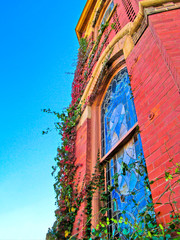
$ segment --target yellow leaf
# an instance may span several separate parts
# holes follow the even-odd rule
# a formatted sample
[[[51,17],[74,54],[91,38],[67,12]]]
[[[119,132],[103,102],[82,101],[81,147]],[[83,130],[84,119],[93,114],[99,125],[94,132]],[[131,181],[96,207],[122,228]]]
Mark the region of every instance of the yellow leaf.
[[[75,212],[76,209],[73,207],[71,208],[71,212]]]
[[[65,238],[69,235],[69,231],[66,230],[65,233]]]

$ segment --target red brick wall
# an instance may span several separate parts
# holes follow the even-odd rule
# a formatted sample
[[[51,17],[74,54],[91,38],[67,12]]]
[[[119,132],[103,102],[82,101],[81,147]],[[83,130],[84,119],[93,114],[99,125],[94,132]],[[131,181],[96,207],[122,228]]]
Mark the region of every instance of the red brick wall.
[[[167,169],[174,166],[169,160],[173,159],[173,162],[179,162],[180,156],[180,97],[177,86],[180,67],[178,63],[180,54],[180,48],[178,30],[180,27],[180,19],[178,16],[180,10],[173,10],[173,11],[156,14],[149,17],[149,26],[146,30],[129,56],[126,61],[129,73],[131,76],[131,82],[134,98],[138,121],[140,128],[143,148],[146,161],[149,179],[150,181],[162,176]],[[77,181],[83,183],[85,173],[90,174],[91,167],[90,150],[90,142],[91,120],[87,119],[77,130],[76,149],[76,164],[83,164],[79,168],[77,174]],[[163,192],[167,183],[164,178],[151,185],[152,191],[152,196],[155,203],[158,199]],[[85,204],[83,202],[77,215],[72,234],[76,234],[84,226],[86,218],[83,212]],[[155,205],[155,211],[160,213],[157,220],[166,223],[169,219],[169,212],[171,209],[169,205]],[[122,4],[116,8],[120,19],[121,28],[129,21]],[[177,200],[180,208],[180,188],[176,187],[174,200]],[[165,194],[161,199],[162,204],[167,202],[169,194]],[[114,30],[109,37],[109,41],[115,36]],[[136,0],[132,2],[137,13]],[[79,239],[84,235],[82,230],[79,234]]]
[[[180,36],[180,9],[178,9],[158,14],[154,14],[149,17],[150,21],[150,26],[153,32],[155,38],[158,43],[158,45],[167,64],[175,81],[179,88],[180,90]]]
[[[82,184],[87,181],[88,181],[88,177],[84,178],[86,173],[89,177],[90,175],[91,166],[90,157],[90,144],[91,140],[90,138],[91,124],[90,119],[86,119],[84,123],[77,129],[76,148],[76,162],[75,164],[79,166],[78,170],[77,171],[75,179],[76,179],[75,185],[78,184],[78,190],[81,191]],[[79,232],[78,236],[80,240],[83,235],[84,235],[84,230],[82,230],[86,222],[86,215],[84,214],[85,204],[86,203],[82,203],[77,214],[72,234],[73,235]]]
[[[138,121],[141,132],[142,143],[146,161],[149,179],[150,181],[162,176],[167,168],[174,165],[168,161],[172,158],[174,162],[179,162],[180,156],[180,96],[172,74],[159,46],[152,30],[153,26],[159,34],[158,25],[152,23],[145,32],[127,59],[127,65],[129,73],[131,76],[131,82],[134,98]],[[164,178],[151,186],[153,200],[156,202],[165,189],[167,183]],[[171,210],[169,205],[155,205],[155,212],[161,211],[158,220],[165,222],[169,219],[169,211]],[[174,31],[172,27],[172,34],[170,28],[168,33],[169,37],[164,38],[162,42],[164,46],[174,45],[172,44],[176,42],[176,36],[173,41],[172,36]],[[160,18],[164,19],[163,16],[167,16],[167,13],[162,13],[149,17],[154,20]],[[175,188],[176,193],[175,198],[180,200],[180,188]],[[163,203],[167,202],[168,195],[166,193],[161,199],[162,204]],[[173,52],[172,48],[167,47],[167,51],[170,57]],[[161,32],[166,31],[162,27]],[[175,55],[173,62],[177,60]],[[171,38],[171,43],[165,43],[170,40]]]

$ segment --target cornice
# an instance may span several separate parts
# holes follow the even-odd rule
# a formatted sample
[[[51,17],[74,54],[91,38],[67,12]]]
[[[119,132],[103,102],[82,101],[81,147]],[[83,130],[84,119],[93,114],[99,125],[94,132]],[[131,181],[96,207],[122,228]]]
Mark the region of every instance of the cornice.
[[[77,36],[78,40],[80,40],[82,32],[83,29],[86,24],[88,24],[87,19],[87,17],[89,13],[91,14],[93,11],[92,6],[98,1],[96,0],[89,0],[87,1],[82,13],[75,29]],[[91,11],[92,9],[92,12]]]

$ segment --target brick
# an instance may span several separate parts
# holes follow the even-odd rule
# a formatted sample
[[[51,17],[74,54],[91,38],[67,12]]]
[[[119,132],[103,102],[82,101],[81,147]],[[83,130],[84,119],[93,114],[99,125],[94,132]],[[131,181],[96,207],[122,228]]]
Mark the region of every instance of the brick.
[[[150,150],[149,149],[145,149],[147,150],[144,150],[144,157],[147,158],[150,154]]]
[[[158,141],[154,142],[154,145],[153,143],[149,149],[150,153],[152,153],[158,149],[162,146],[163,142],[162,140],[156,140]],[[163,140],[164,140],[164,139],[163,138]]]
[[[157,187],[153,188],[152,191],[152,196],[153,194],[155,199],[156,197],[156,201],[157,203],[157,200],[160,202],[165,203],[167,203],[169,200],[169,195],[170,193],[168,189],[169,189],[169,186],[167,181],[165,181],[165,179],[166,178],[162,178],[164,181],[164,182],[161,183],[163,184],[159,184],[159,179],[157,182]],[[158,199],[157,198],[158,198],[160,199]]]
[[[168,214],[164,216],[164,223],[168,223],[172,221],[172,217],[171,219],[169,212]]]
[[[171,104],[172,108],[175,110],[177,110],[177,112],[180,112],[180,98],[176,98]]]
[[[170,161],[170,158],[167,152],[164,153],[164,154],[159,157],[157,161],[154,162],[154,168],[156,168],[160,166],[162,164],[168,161],[169,159]]]
[[[153,170],[151,173],[148,173],[149,178],[150,182],[151,180],[155,180],[155,179],[160,177],[165,175],[164,174],[164,173],[166,169],[166,165],[164,164],[162,164],[162,165]]]
[[[151,165],[147,165],[147,169],[148,173],[151,173],[154,169],[154,164],[149,164]]]
[[[176,163],[178,163],[179,162],[180,164],[180,156],[180,152],[178,153],[173,157],[173,161]]]
[[[159,217],[163,216],[164,215],[169,214],[172,210],[172,208],[170,204],[164,204],[166,205],[162,205],[160,206],[155,208],[155,212],[158,213],[160,211]]]
[[[168,150],[168,153],[171,159],[178,153],[180,152],[180,142],[177,142],[172,148]],[[167,149],[166,150],[167,152]]]
[[[152,162],[150,163],[155,162],[155,160],[161,156],[161,151],[162,150],[158,149],[150,155],[146,160],[148,162]]]
[[[176,135],[172,137],[169,141],[167,141],[166,145],[167,149],[169,149],[175,145],[176,143],[180,142],[180,133],[177,133]]]

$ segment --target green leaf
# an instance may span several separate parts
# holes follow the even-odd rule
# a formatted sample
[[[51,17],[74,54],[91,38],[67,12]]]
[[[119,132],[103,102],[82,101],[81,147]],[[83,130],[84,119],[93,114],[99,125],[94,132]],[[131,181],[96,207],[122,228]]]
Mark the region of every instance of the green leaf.
[[[159,225],[160,229],[163,230],[165,229],[163,227],[160,223]]]
[[[110,209],[108,208],[103,208],[102,210],[101,208],[101,213],[104,214]]]
[[[100,222],[100,224],[103,228],[104,227],[106,226],[104,224]]]
[[[97,224],[96,229],[97,231],[99,227],[99,224]]]
[[[167,182],[169,179],[173,179],[173,176],[169,173],[171,172],[165,172],[165,178]]]
[[[148,231],[148,235],[151,239],[152,237],[152,235],[150,231]]]
[[[148,183],[152,184],[154,183],[154,182],[153,180]]]
[[[111,217],[111,221],[112,221],[117,224],[118,223],[116,219],[112,218]]]

